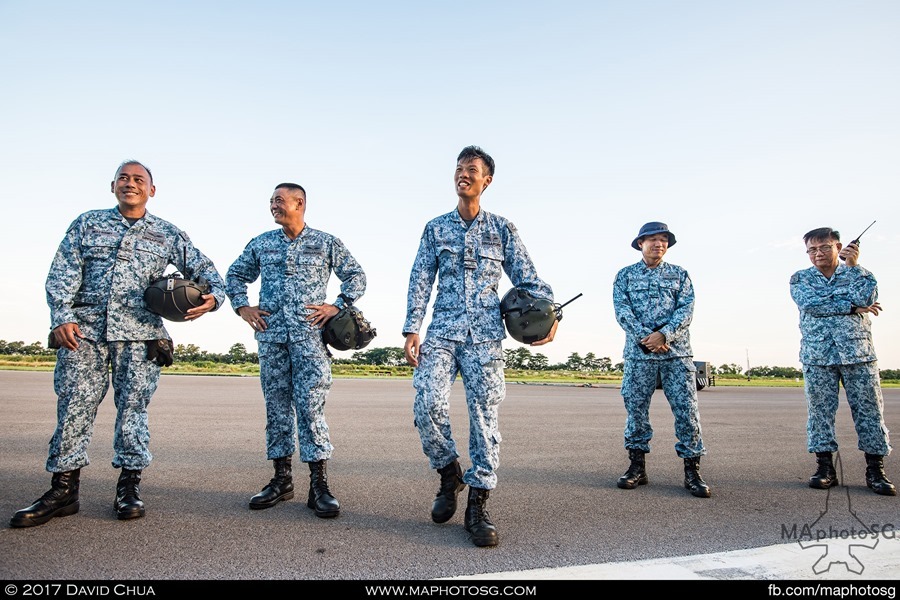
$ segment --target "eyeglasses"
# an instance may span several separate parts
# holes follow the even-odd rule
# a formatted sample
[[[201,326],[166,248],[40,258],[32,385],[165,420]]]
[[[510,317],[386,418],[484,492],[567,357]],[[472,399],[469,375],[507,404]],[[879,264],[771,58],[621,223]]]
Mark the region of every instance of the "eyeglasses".
[[[833,250],[834,246],[832,245],[822,245],[824,246],[813,247],[809,247],[806,251],[808,255],[813,256],[819,253],[825,254],[829,254]]]

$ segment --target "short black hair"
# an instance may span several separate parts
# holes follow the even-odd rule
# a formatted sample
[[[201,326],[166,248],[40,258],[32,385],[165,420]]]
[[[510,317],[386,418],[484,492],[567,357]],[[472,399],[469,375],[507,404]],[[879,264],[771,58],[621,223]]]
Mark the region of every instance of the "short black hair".
[[[804,234],[803,239],[805,244],[812,240],[831,240],[839,242],[840,240],[840,236],[839,232],[829,227],[824,227],[820,228],[814,229]]]
[[[281,183],[275,186],[275,189],[279,189],[281,188],[293,190],[298,190],[302,192],[305,199],[307,195],[305,189],[300,185],[295,183],[285,182],[286,183]]]
[[[471,145],[464,148],[460,153],[457,159],[457,163],[470,161],[477,158],[482,160],[488,171],[488,175],[493,176],[495,169],[495,163],[492,157],[479,147],[474,145]]]
[[[144,164],[139,161],[133,159],[129,159],[122,162],[117,168],[115,174],[116,178],[123,167],[130,165],[137,165],[143,168],[149,174],[151,186],[153,183],[153,176],[151,170]]]

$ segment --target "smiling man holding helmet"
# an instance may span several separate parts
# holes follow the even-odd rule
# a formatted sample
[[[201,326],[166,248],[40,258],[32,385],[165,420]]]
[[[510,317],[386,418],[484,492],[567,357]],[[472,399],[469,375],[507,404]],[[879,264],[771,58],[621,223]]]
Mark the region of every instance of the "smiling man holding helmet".
[[[513,223],[480,208],[480,197],[493,180],[494,160],[478,146],[468,146],[458,156],[454,180],[458,202],[455,210],[431,220],[424,229],[409,281],[407,315],[403,330],[406,360],[415,368],[414,385],[416,392],[414,416],[424,452],[442,480],[432,507],[432,521],[444,524],[456,513],[457,495],[468,483],[470,488],[464,526],[476,546],[495,546],[498,542],[497,530],[485,509],[490,490],[496,488],[500,438],[497,407],[506,395],[501,340],[506,337],[497,289],[504,271],[514,284],[541,298],[553,301],[552,289],[538,275]],[[457,375],[462,375],[471,425],[469,451],[472,466],[463,475],[449,419],[450,388]],[[420,344],[420,330],[436,277],[438,290],[426,341]],[[555,320],[547,336],[531,345],[547,344],[553,340],[557,325]]]
[[[116,410],[113,467],[121,469],[113,505],[118,519],[143,518],[146,508],[138,493],[142,472],[151,463],[148,405],[158,385],[161,366],[171,365],[173,348],[161,317],[144,303],[145,288],[162,275],[169,264],[208,280],[211,292],[200,297],[202,303],[187,311],[183,319],[193,320],[220,306],[225,299],[224,284],[211,260],[194,247],[187,234],[170,223],[147,212],[146,205],[156,190],[150,170],[139,162],[130,159],[119,166],[110,187],[117,200],[117,207],[83,213],[71,224],[53,260],[46,282],[46,293],[51,315],[51,346],[58,349],[53,385],[58,396],[58,423],[50,443],[46,469],[53,474],[51,489],[32,505],[17,512],[10,521],[12,527],[30,527],[79,511],[80,470],[90,463],[87,454],[97,410],[112,381]]]

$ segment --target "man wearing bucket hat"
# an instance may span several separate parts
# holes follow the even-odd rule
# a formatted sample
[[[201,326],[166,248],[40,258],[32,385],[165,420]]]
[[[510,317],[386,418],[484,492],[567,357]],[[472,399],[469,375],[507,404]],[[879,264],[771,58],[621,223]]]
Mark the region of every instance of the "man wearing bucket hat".
[[[695,374],[688,328],[692,320],[694,297],[692,284],[686,269],[663,261],[668,248],[676,244],[676,237],[663,222],[650,222],[643,225],[631,245],[642,253],[642,260],[618,271],[614,283],[613,297],[616,318],[626,334],[624,353],[624,372],[621,390],[627,414],[624,436],[624,444],[631,462],[625,474],[616,482],[620,489],[633,489],[648,482],[644,455],[650,452],[650,441],[653,433],[649,418],[649,406],[659,378],[675,419],[676,453],[684,462],[684,486],[696,497],[711,497],[710,488],[699,474],[699,458],[706,453],[701,436]]]

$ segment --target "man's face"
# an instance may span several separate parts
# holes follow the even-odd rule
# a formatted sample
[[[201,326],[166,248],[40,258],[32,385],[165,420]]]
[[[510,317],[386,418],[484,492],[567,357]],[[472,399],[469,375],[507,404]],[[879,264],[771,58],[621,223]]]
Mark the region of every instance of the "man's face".
[[[839,259],[838,254],[842,247],[841,243],[829,238],[830,239],[810,239],[806,244],[806,250],[812,264],[819,269],[830,269],[836,267]]]
[[[454,182],[457,195],[461,197],[472,198],[478,197],[488,186],[492,180],[492,176],[487,174],[487,170],[483,161],[479,158],[475,158],[467,161],[461,161],[457,165],[454,177]]]
[[[276,223],[280,225],[293,222],[298,218],[302,218],[305,208],[305,196],[300,190],[281,188],[277,188],[274,192],[270,200],[270,211],[273,216]]]
[[[132,164],[127,164],[120,168],[116,175],[115,180],[111,182],[111,190],[115,195],[121,207],[140,208],[146,205],[150,197],[155,196],[155,187],[151,182],[150,175],[142,165]]]
[[[641,250],[645,262],[650,263],[659,262],[667,251],[669,243],[669,236],[665,233],[659,233],[644,237],[638,241],[639,246]]]

